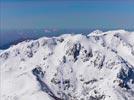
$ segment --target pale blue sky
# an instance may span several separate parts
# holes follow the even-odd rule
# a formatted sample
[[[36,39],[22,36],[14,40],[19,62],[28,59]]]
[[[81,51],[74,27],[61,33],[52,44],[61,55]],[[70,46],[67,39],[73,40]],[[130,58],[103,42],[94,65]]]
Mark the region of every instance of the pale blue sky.
[[[90,28],[99,29],[103,28],[107,29],[120,28],[130,29],[134,29],[134,0],[1,0],[1,9],[0,13],[1,19],[1,29],[29,29],[52,28],[79,28],[83,28],[85,29]]]

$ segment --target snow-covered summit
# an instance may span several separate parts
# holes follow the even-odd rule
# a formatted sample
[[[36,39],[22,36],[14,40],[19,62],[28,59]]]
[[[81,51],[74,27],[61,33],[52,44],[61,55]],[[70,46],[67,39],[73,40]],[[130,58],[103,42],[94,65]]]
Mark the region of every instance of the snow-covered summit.
[[[100,30],[96,30],[90,33],[89,34],[88,36],[99,35],[103,33],[104,32]]]
[[[13,46],[6,50],[3,50],[0,54],[0,63],[1,71],[0,69],[1,77],[1,85],[0,89],[1,91],[1,99],[4,100],[50,100],[134,100],[134,39],[134,32],[130,32],[122,30],[114,30],[116,31],[100,32],[95,32],[88,35],[88,36],[80,34],[67,34],[56,37],[49,38],[47,37],[43,37],[37,40],[33,40],[25,41]]]

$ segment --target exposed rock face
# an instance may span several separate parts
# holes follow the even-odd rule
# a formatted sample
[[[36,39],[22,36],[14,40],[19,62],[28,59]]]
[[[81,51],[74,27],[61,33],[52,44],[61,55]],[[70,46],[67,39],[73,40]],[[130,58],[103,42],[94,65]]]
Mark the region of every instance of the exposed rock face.
[[[74,35],[68,34],[56,37],[49,38],[45,37],[35,40],[25,41],[13,46],[6,50],[0,51],[0,63],[1,71],[0,69],[1,77],[1,88],[0,86],[1,94],[1,99],[4,100],[50,100],[134,100],[134,32],[129,32],[122,30],[103,32],[97,30],[93,32],[87,36],[79,34]]]

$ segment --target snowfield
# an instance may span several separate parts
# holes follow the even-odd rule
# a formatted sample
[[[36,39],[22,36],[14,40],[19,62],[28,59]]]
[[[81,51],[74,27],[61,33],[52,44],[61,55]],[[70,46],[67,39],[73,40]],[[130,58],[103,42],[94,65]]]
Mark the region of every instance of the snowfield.
[[[76,34],[65,34],[58,37],[53,37],[49,38],[47,37],[43,37],[37,40],[27,40],[16,45],[11,46],[9,49],[0,51],[0,72],[1,76],[0,81],[1,85],[0,90],[0,94],[1,100],[134,100],[134,32],[130,32],[123,30],[117,30],[104,32],[97,30],[88,35]]]

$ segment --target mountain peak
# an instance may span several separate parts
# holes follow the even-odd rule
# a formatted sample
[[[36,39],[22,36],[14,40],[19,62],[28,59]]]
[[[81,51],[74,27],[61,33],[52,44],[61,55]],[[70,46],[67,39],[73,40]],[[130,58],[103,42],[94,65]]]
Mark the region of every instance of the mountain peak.
[[[93,32],[89,33],[89,35],[87,36],[99,35],[103,33],[103,31],[99,30],[94,30]]]
[[[78,99],[85,100],[133,100],[134,86],[134,44],[133,40],[134,40],[132,32],[127,32],[123,30],[117,30],[113,31],[103,32],[97,30],[93,32],[88,36],[80,34],[68,34],[62,35],[58,37],[52,37],[48,38],[46,36],[36,40],[25,41],[13,46],[6,50],[0,51],[0,57],[1,77],[1,88],[0,86],[2,100],[14,100],[11,98],[17,98],[17,100],[30,100],[28,99],[37,100],[53,100],[74,100]]]

